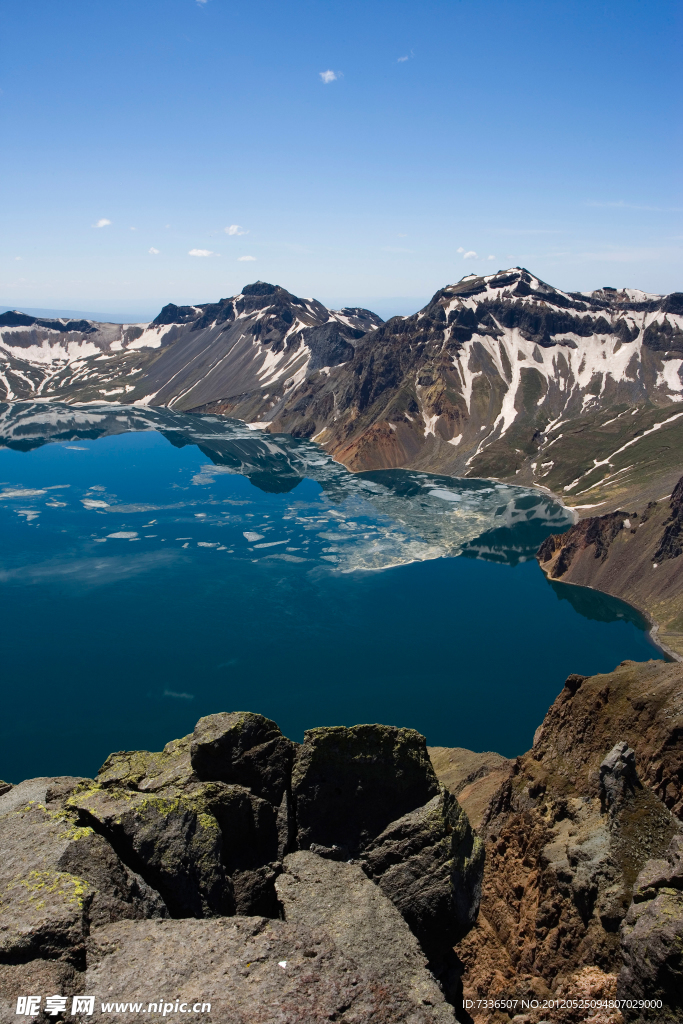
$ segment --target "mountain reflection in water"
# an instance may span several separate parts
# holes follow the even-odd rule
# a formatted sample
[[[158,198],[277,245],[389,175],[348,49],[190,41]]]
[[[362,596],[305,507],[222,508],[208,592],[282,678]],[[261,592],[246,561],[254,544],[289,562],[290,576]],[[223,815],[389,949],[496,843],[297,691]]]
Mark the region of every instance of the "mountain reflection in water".
[[[157,431],[177,449],[194,444],[209,460],[194,477],[195,486],[210,486],[221,473],[245,475],[254,486],[267,494],[289,494],[307,478],[320,486],[333,531],[321,537],[335,545],[326,551],[328,567],[335,565],[338,570],[375,569],[463,553],[478,558],[514,564],[532,557],[548,533],[564,530],[572,523],[571,513],[551,497],[528,488],[486,480],[453,478],[407,470],[391,470],[351,474],[312,442],[283,435],[269,435],[238,422],[215,416],[194,416],[166,410],[111,405],[76,407],[26,403],[0,406],[0,445],[25,453],[48,443],[98,439],[126,432]],[[151,503],[149,492],[132,501],[110,501],[105,506],[108,515],[133,513],[136,503],[140,511],[170,512],[170,504]]]
[[[200,715],[242,709],[257,711],[278,722],[284,733],[299,741],[305,728],[374,721],[416,728],[433,744],[516,754],[529,748],[535,730],[569,674],[608,671],[624,659],[658,656],[629,607],[596,592],[546,581],[533,555],[545,536],[568,527],[569,511],[541,492],[492,481],[448,478],[424,472],[393,470],[353,475],[310,441],[269,434],[217,417],[111,405],[59,406],[48,403],[18,403],[0,407],[0,638],[3,654],[0,777],[13,781],[40,775],[93,775],[111,750],[160,749],[169,739],[190,733]]]

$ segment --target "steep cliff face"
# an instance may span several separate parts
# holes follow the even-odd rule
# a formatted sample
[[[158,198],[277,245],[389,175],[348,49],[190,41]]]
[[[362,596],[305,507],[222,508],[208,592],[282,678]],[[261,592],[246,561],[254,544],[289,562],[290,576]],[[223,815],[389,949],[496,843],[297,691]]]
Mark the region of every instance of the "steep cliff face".
[[[646,612],[657,625],[656,638],[679,657],[683,657],[683,573],[683,477],[670,494],[631,511],[619,511],[606,515],[583,519],[567,532],[547,538],[538,552],[538,560],[549,578],[602,590],[630,602]]]
[[[683,833],[683,669],[679,664],[625,662],[610,674],[591,677],[571,676],[536,734],[533,750],[517,759],[486,812],[479,830],[486,843],[486,860],[480,916],[476,926],[456,949],[465,966],[464,987],[476,1021],[507,1021],[515,1013],[487,1009],[477,1000],[538,998],[541,1002],[527,1020],[621,1022],[620,1012],[606,1010],[602,1016],[571,1008],[550,1014],[543,1010],[542,999],[611,998],[644,990],[633,970],[618,981],[625,957],[633,967],[634,951],[647,940],[657,943],[656,935],[683,928],[683,921],[658,914],[654,902],[648,913],[652,926],[648,933],[642,911],[630,910],[635,885],[636,900],[655,899],[652,862],[662,865],[673,838]],[[673,960],[656,969],[651,969],[662,992],[678,970]],[[666,1012],[641,1018],[654,1021],[676,1020]]]
[[[439,291],[422,311],[410,317],[395,317],[385,324],[367,309],[329,310],[313,299],[302,299],[279,287],[256,281],[238,295],[198,307],[167,306],[153,323],[127,326],[41,320],[16,313],[0,315],[0,398],[69,401],[107,400],[215,412],[243,419],[270,431],[314,438],[351,470],[364,470],[404,466],[464,476],[515,478],[520,483],[542,483],[574,504],[601,506],[629,495],[651,500],[670,476],[680,477],[683,412],[678,404],[683,396],[683,295],[655,296],[631,290],[571,294],[552,287],[520,267],[484,277],[470,276]]]

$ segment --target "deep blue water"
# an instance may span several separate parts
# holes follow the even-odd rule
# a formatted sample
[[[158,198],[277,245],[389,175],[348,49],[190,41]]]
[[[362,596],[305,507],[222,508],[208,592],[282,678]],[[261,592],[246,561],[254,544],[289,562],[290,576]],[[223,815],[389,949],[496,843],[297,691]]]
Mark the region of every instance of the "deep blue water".
[[[2,646],[0,777],[13,781],[42,774],[93,774],[112,749],[157,748],[192,729],[198,717],[222,710],[254,710],[275,719],[286,734],[300,741],[305,727],[375,721],[417,728],[431,744],[496,750],[511,757],[524,751],[568,673],[610,671],[620,660],[658,657],[639,615],[623,603],[586,589],[548,583],[532,555],[544,536],[567,527],[565,510],[548,499],[520,488],[399,471],[352,476],[309,442],[266,436],[226,421],[158,412],[17,405],[0,410],[0,614]]]

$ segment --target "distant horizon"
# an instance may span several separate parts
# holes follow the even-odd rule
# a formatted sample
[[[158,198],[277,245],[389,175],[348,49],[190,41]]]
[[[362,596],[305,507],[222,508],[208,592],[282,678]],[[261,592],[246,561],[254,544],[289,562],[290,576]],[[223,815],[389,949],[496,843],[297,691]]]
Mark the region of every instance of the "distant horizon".
[[[192,301],[180,301],[172,299],[159,300],[159,304],[153,307],[151,301],[146,309],[131,312],[111,309],[105,312],[68,307],[64,308],[49,306],[44,307],[25,304],[0,304],[0,314],[14,310],[38,317],[53,318],[76,317],[104,323],[150,323],[169,302],[178,305],[204,305],[229,296],[218,296]],[[410,316],[422,309],[440,289],[458,282],[449,280],[423,296],[388,296],[327,299],[318,295],[302,295],[298,297],[313,297],[330,309],[336,310],[344,308],[365,308],[375,313],[385,321],[394,316]],[[545,282],[563,291],[590,291],[608,287],[618,290],[625,288],[639,288],[639,285],[597,284],[591,289],[577,289],[561,288],[555,281]],[[492,268],[481,272],[482,277],[513,268],[506,267],[493,272]],[[653,292],[648,289],[638,289],[660,295],[669,294],[663,291]],[[276,281],[270,281],[275,285],[281,285]],[[459,280],[470,275],[465,273]],[[240,294],[237,290],[233,295]]]

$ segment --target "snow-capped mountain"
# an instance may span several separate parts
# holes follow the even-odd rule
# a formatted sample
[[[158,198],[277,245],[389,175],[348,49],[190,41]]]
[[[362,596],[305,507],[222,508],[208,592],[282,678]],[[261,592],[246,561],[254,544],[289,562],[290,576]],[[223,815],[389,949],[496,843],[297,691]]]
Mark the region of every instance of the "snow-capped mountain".
[[[683,442],[683,294],[653,295],[636,290],[603,288],[590,293],[567,293],[549,286],[521,267],[484,277],[472,275],[439,291],[420,313],[386,322],[364,309],[329,310],[315,300],[298,298],[284,289],[261,282],[245,287],[240,295],[204,306],[167,306],[151,324],[121,325],[39,320],[16,312],[0,315],[0,382],[6,400],[127,403],[224,414],[259,425],[266,430],[313,438],[353,470],[406,466],[462,476],[493,476],[545,484],[577,505],[604,506],[603,496],[661,487],[667,474],[680,476]]]
[[[245,393],[265,394],[270,386],[279,383],[290,390],[308,375],[334,366],[354,356],[354,345],[366,332],[376,329],[383,321],[371,312],[360,309],[329,310],[314,299],[301,299],[278,287],[257,281],[235,297],[200,306],[166,306],[152,323],[131,325],[103,324],[90,321],[45,320],[13,311],[0,315],[0,400],[97,401],[108,400],[189,410],[224,397]]]

